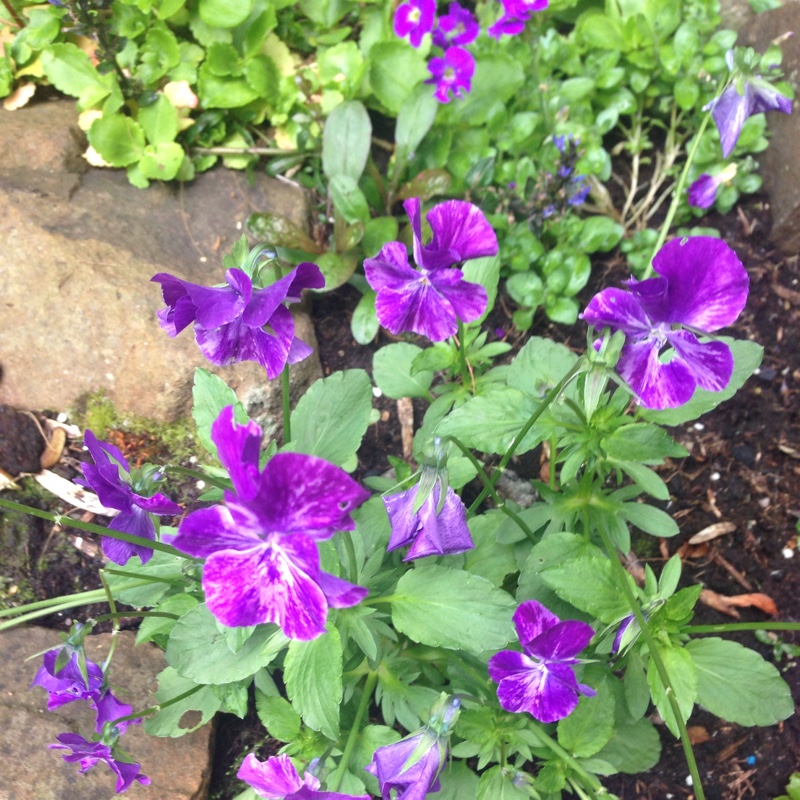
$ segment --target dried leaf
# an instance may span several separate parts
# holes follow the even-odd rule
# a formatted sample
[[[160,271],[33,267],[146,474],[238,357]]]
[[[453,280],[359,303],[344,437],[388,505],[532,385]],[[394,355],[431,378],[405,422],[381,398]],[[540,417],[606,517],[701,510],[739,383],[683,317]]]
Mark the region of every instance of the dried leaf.
[[[687,731],[690,743],[694,745],[703,743],[707,741],[711,738],[706,728],[702,726],[697,725],[695,726],[688,726]]]
[[[730,533],[736,530],[736,524],[731,522],[718,522],[710,525],[700,531],[688,540],[688,545],[697,545]]]
[[[3,104],[4,108],[9,111],[19,110],[17,109],[24,107],[33,96],[36,90],[36,85],[31,82],[21,84],[8,96],[4,99]]]
[[[706,605],[726,615],[739,619],[741,614],[728,602],[728,598],[708,589],[704,589],[700,595],[700,601]]]
[[[116,516],[120,511],[113,509],[109,509],[103,506],[95,494],[80,486],[48,470],[44,470],[34,477],[44,488],[71,505],[101,516],[110,517]]]
[[[767,614],[774,616],[778,614],[777,606],[771,597],[763,593],[749,593],[747,594],[736,595],[727,598],[728,603],[733,606],[740,607],[755,607]]]
[[[800,292],[789,289],[779,284],[773,284],[771,288],[779,297],[793,304],[800,305]]]
[[[59,462],[65,446],[67,437],[66,432],[63,428],[57,428],[52,431],[46,447],[40,456],[40,464],[43,469],[48,469]]]
[[[408,459],[412,456],[414,430],[413,432],[414,417],[413,406],[411,398],[404,397],[397,400],[397,405],[398,415],[401,426],[401,437],[403,449],[403,458]]]

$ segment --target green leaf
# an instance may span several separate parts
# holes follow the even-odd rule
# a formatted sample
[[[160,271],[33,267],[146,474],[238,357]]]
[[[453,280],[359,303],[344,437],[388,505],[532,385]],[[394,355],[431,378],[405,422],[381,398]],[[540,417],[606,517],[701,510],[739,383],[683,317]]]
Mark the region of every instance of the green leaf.
[[[338,288],[347,282],[358,266],[358,260],[352,253],[342,253],[326,252],[315,259],[325,279],[325,285],[323,289],[317,290],[325,292]]]
[[[330,739],[337,740],[339,732],[339,706],[343,697],[342,676],[342,652],[339,631],[332,627],[328,632],[310,641],[293,640],[290,644],[284,663],[284,679],[288,695],[294,708],[309,727],[322,733]]]
[[[650,695],[643,663],[641,657],[637,651],[630,651],[627,657],[627,663],[623,685],[626,705],[630,717],[634,720],[639,720],[644,716],[650,703]]]
[[[692,657],[687,649],[679,646],[659,647],[659,649],[670,683],[684,722],[689,719],[697,696],[698,684],[698,676]],[[647,677],[652,699],[670,731],[675,737],[679,737],[679,731],[672,708],[654,661],[652,655],[647,666]]]
[[[434,372],[424,370],[412,371],[412,365],[415,358],[423,352],[421,348],[410,343],[399,342],[382,347],[373,355],[373,374],[375,382],[385,395],[394,399],[406,397],[415,398],[428,398]]]
[[[558,743],[575,757],[584,758],[597,754],[610,740],[614,726],[614,714],[615,700],[607,682],[603,681],[597,688],[598,695],[594,697],[581,696],[577,708],[568,716],[559,721],[557,729]]]
[[[640,719],[636,723],[624,724],[617,724],[608,743],[596,754],[597,758],[601,759],[610,763],[620,772],[628,774],[635,774],[648,771],[659,762],[661,751],[661,741],[657,729],[646,719]]]
[[[499,255],[468,260],[463,266],[462,272],[466,281],[483,286],[487,293],[487,304],[486,311],[472,323],[477,325],[484,321],[494,307],[500,275],[500,262]]]
[[[479,780],[478,776],[462,761],[452,760],[445,768],[442,774],[442,789],[436,800],[477,800],[477,795]]]
[[[328,187],[331,199],[336,209],[344,218],[349,225],[359,222],[364,226],[371,216],[366,198],[354,179],[350,176],[345,174],[336,174],[331,179]]]
[[[506,775],[502,767],[496,765],[481,775],[477,790],[477,800],[528,800],[528,793],[516,787]]]
[[[393,114],[398,114],[414,87],[426,79],[429,75],[424,56],[419,51],[402,41],[389,41],[380,43],[380,57],[371,59],[369,79],[372,89],[379,101]]]
[[[369,344],[376,336],[380,326],[376,314],[375,308],[376,294],[374,290],[367,289],[362,296],[353,313],[351,321],[351,331],[356,342],[363,345]]]
[[[398,235],[398,223],[395,217],[383,216],[385,217],[378,217],[368,220],[365,226],[363,238],[361,244],[362,249],[366,257],[375,257],[386,243],[396,240]]]
[[[42,52],[41,59],[44,72],[50,82],[55,88],[64,93],[76,97],[81,97],[87,90],[96,89],[102,91],[98,101],[103,99],[111,90],[91,62],[87,53],[72,43],[55,43]]]
[[[198,10],[203,21],[211,27],[226,28],[233,28],[239,25],[247,19],[253,8],[254,0],[199,0]]]
[[[727,721],[746,726],[766,726],[787,718],[794,713],[794,705],[789,687],[781,677],[775,666],[765,661],[758,653],[735,642],[715,637],[692,640],[685,646],[697,672],[697,702],[714,714]]]
[[[139,124],[132,119],[121,114],[111,114],[96,119],[89,130],[88,135],[89,142],[105,161],[113,166],[122,167],[132,164],[140,159],[143,155],[145,142],[144,132]]]
[[[259,718],[271,737],[283,742],[293,742],[297,737],[301,728],[301,719],[287,700],[279,696],[269,696],[257,689],[255,693],[256,705],[256,710]]]
[[[684,447],[675,442],[669,434],[659,426],[637,423],[617,427],[610,435],[603,438],[602,446],[608,456],[621,461],[631,461],[643,464],[658,465],[663,463],[664,458],[669,457],[681,458],[688,454]]]
[[[677,408],[658,411],[640,408],[639,414],[647,420],[668,426],[676,426],[695,419],[713,409],[723,401],[731,398],[760,365],[763,355],[763,347],[749,340],[736,340],[730,337],[721,336],[714,339],[729,344],[734,357],[734,371],[728,386],[720,392],[709,392],[698,387],[689,402]]]
[[[159,94],[157,100],[149,106],[142,107],[139,113],[138,121],[142,128],[149,143],[153,145],[158,145],[163,143],[174,142],[178,132],[178,117],[176,109],[164,94]]]
[[[591,253],[600,251],[607,252],[618,244],[624,232],[623,227],[608,217],[599,215],[585,219],[582,226],[579,239],[582,252]]]
[[[359,101],[352,100],[342,103],[333,110],[325,123],[323,131],[322,158],[323,171],[327,177],[346,176],[357,182],[364,170],[371,146],[372,125],[364,105]]]
[[[223,408],[232,405],[234,409],[234,417],[236,422],[243,426],[249,420],[243,406],[239,401],[234,391],[219,377],[202,368],[196,368],[193,389],[193,400],[192,415],[196,423],[198,437],[203,445],[212,455],[217,456],[217,449],[211,438],[211,427]]]
[[[145,148],[138,165],[142,175],[149,180],[172,180],[177,176],[185,155],[182,146],[176,142],[164,142],[157,145],[149,145]]]
[[[206,109],[218,108],[222,109],[239,108],[248,104],[257,99],[258,95],[245,78],[237,77],[222,77],[214,75],[210,70],[208,65],[204,63],[199,70],[198,85],[198,93],[202,106]]]
[[[397,162],[402,165],[412,155],[432,126],[434,122],[439,105],[433,94],[429,85],[422,83],[415,87],[402,105],[397,116],[395,132],[396,153],[395,157]]]
[[[144,722],[144,730],[151,735],[165,737],[179,737],[198,729],[212,718],[222,705],[222,701],[210,684],[199,688],[194,694],[147,717]],[[179,675],[171,665],[158,674],[158,690],[154,693],[156,702],[163,703],[173,699],[197,686],[193,681]]]
[[[531,337],[515,357],[509,369],[508,378],[508,386],[542,399],[548,391],[555,386],[574,365],[578,356],[563,345],[542,337]]]
[[[631,502],[621,504],[618,513],[625,519],[641,530],[654,536],[667,538],[679,534],[679,527],[673,518],[664,511],[646,503]]]
[[[475,654],[500,649],[516,636],[511,620],[515,602],[507,593],[494,587],[489,581],[466,572],[436,565],[426,565],[409,571],[403,575],[398,583],[392,605],[392,618],[396,629],[418,643],[454,649],[462,649]]]
[[[502,585],[506,576],[516,572],[518,568],[512,545],[498,543],[497,538],[497,530],[508,518],[499,510],[471,518],[468,522],[469,529],[476,547],[464,554],[464,568],[472,574],[485,578],[498,587]]]
[[[353,460],[368,426],[372,404],[372,384],[365,370],[355,369],[337,372],[326,378],[317,380],[300,400],[292,415],[293,440],[282,449],[318,456],[340,467]]]
[[[151,641],[156,637],[168,635],[176,624],[177,620],[165,617],[145,617],[142,621],[136,636],[136,645]],[[199,602],[192,594],[180,593],[168,597],[155,607],[156,611],[176,614],[179,618],[199,604]]]
[[[147,579],[147,583],[140,587],[122,590],[116,587],[131,583],[131,576],[121,576],[108,573],[106,579],[114,595],[117,600],[137,608],[156,606],[165,594],[178,584],[182,589],[186,584],[186,577],[183,570],[187,562],[184,557],[169,554],[162,551],[154,551],[149,561],[143,565],[138,555],[131,558],[125,566],[125,572]],[[161,534],[176,533],[176,529],[161,526]]]
[[[259,625],[237,653],[232,653],[224,634],[219,631],[216,620],[205,604],[201,604],[183,616],[172,630],[166,652],[167,662],[177,670],[179,674],[198,683],[224,684],[240,680],[253,674],[261,667],[271,662],[286,645],[288,640],[276,626],[271,624]]]

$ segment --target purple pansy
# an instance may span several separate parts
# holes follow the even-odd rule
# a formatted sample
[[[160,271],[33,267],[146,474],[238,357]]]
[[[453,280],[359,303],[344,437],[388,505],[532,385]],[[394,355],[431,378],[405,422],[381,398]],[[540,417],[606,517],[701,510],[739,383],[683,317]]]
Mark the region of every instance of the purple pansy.
[[[443,49],[453,46],[461,46],[469,44],[475,40],[479,34],[480,30],[479,24],[471,12],[463,7],[457,2],[452,2],[446,15],[440,16],[437,22],[437,26],[433,33],[433,44]]]
[[[325,287],[325,280],[316,264],[304,262],[276,282],[262,289],[254,289],[251,278],[239,268],[228,269],[225,275],[227,286],[207,287],[184,281],[166,273],[158,273],[151,280],[161,284],[163,297],[167,307],[158,312],[161,326],[172,338],[193,322],[196,340],[204,356],[215,365],[224,366],[243,361],[255,361],[265,368],[269,380],[278,376],[287,364],[294,364],[311,354],[312,348],[295,336],[295,321],[285,304],[298,302],[304,289]]]
[[[85,679],[80,666],[81,649],[66,644],[43,653],[43,663],[37,672],[31,686],[40,686],[48,692],[48,710],[52,711],[65,704],[78,700],[92,700],[101,693],[104,678],[101,666],[89,660],[85,660]],[[56,663],[60,654],[66,649],[68,657],[62,669],[56,670]]]
[[[84,434],[84,443],[95,464],[81,463],[85,480],[75,481],[95,491],[103,506],[121,512],[108,524],[109,529],[131,534],[150,540],[155,540],[155,526],[151,515],[177,515],[181,513],[181,508],[161,493],[151,494],[156,483],[152,475],[133,478],[127,461],[119,449],[113,445],[99,441],[90,429]],[[125,565],[131,556],[138,555],[144,564],[150,559],[153,551],[148,547],[123,541],[110,537],[102,537],[102,545],[105,555],[117,564]]]
[[[412,488],[383,498],[391,525],[391,534],[387,550],[391,551],[406,545],[412,545],[403,560],[407,561],[431,555],[444,555],[462,553],[475,547],[468,528],[464,503],[451,487],[447,487],[443,504],[440,505],[442,487],[440,480],[434,479],[433,487],[427,486],[428,495],[419,507],[415,509],[420,491],[425,491],[426,481],[423,475],[423,480]]]
[[[612,655],[616,655],[620,651],[623,642],[623,638],[630,627],[635,621],[635,615],[628,615],[622,619],[620,623],[614,638],[611,651]],[[636,635],[632,629],[631,636],[628,637],[631,642]],[[634,627],[638,629],[638,624]]]
[[[451,266],[461,261],[497,253],[497,237],[480,209],[464,201],[447,201],[434,207],[426,216],[434,235],[429,245],[423,245],[422,240],[419,198],[411,198],[403,204],[411,220],[414,237],[413,249],[419,270],[409,264],[407,249],[401,242],[388,242],[376,257],[365,259],[364,268],[368,283],[377,293],[376,310],[379,323],[395,334],[411,331],[426,336],[433,341],[441,341],[457,333],[458,321],[470,322],[480,317],[486,309],[487,297],[484,287],[464,280],[461,270]]]
[[[504,709],[515,713],[528,712],[540,722],[551,723],[568,716],[577,706],[580,693],[592,697],[597,693],[588,686],[577,683],[573,666],[578,663],[575,656],[589,644],[594,632],[588,624],[576,621],[563,621],[536,600],[528,600],[519,606],[513,617],[523,652],[501,651],[490,659],[488,665],[489,676],[498,684],[498,700]]]
[[[394,18],[394,30],[397,36],[401,38],[408,37],[411,45],[415,48],[419,47],[425,34],[431,31],[434,24],[436,12],[436,0],[411,0],[398,6]]]
[[[320,781],[307,771],[302,780],[288,755],[271,756],[266,762],[261,762],[251,753],[246,756],[236,776],[255,790],[257,795],[268,800],[370,800],[367,795],[352,795],[335,792],[320,791]]]
[[[62,756],[64,761],[70,763],[78,762],[80,766],[80,772],[85,773],[99,762],[105,763],[117,775],[116,792],[121,793],[127,790],[135,781],[143,785],[150,785],[150,779],[140,772],[140,765],[126,760],[120,753],[115,754],[110,746],[101,742],[90,742],[80,735],[72,733],[64,733],[57,736],[59,743],[50,745],[50,749],[69,750],[73,752]]]
[[[439,775],[447,759],[449,734],[458,717],[460,705],[460,700],[443,695],[437,703],[430,720],[421,730],[395,743],[378,748],[373,755],[373,761],[364,769],[377,778],[382,800],[425,800],[427,794],[440,791]]]
[[[656,410],[680,406],[691,398],[697,386],[709,391],[720,391],[728,385],[733,369],[733,356],[727,344],[718,341],[700,342],[696,334],[711,333],[733,323],[744,307],[749,289],[749,275],[732,249],[719,239],[708,237],[691,237],[684,239],[675,238],[663,246],[653,260],[653,268],[658,276],[641,281],[631,279],[626,282],[629,291],[613,288],[604,289],[592,299],[582,317],[598,330],[609,326],[612,332],[620,330],[627,336],[617,366],[618,373],[629,385],[642,405]],[[672,348],[671,360],[663,361],[660,354],[668,346]]]
[[[549,6],[549,0],[501,0],[504,12],[500,19],[488,29],[488,35],[498,39],[504,35],[517,35],[522,32],[527,21],[534,13],[544,10]]]
[[[690,186],[688,192],[688,201],[690,205],[703,209],[709,208],[715,201],[718,189],[721,184],[731,180],[736,176],[737,170],[737,165],[733,162],[716,175],[702,174]]]
[[[262,471],[259,467],[261,428],[252,421],[242,427],[234,421],[233,406],[225,407],[211,428],[211,437],[217,447],[220,460],[229,473],[234,489],[225,493],[225,504],[195,511],[182,520],[172,545],[193,557],[204,558],[203,583],[207,606],[220,622],[231,627],[255,625],[266,622],[276,622],[289,638],[310,640],[324,633],[328,608],[356,606],[367,594],[367,590],[322,571],[316,541],[331,538],[337,530],[352,530],[355,526],[350,514],[369,494],[341,469],[317,457],[287,452],[273,456]]]
[[[444,51],[443,57],[434,57],[428,64],[428,69],[432,76],[423,82],[437,86],[433,96],[441,103],[449,103],[451,91],[454,97],[460,99],[471,90],[471,83],[475,68],[475,58],[465,49],[457,46],[453,46]]]

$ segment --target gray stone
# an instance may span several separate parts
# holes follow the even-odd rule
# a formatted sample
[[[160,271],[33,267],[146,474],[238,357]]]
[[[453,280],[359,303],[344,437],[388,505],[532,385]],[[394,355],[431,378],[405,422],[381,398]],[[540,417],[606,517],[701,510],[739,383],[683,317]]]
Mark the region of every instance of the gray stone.
[[[19,408],[64,410],[85,394],[104,389],[119,411],[170,422],[187,414],[191,404],[191,387],[195,367],[202,366],[220,374],[246,401],[249,396],[259,405],[261,417],[279,425],[280,389],[277,381],[268,386],[263,368],[252,362],[221,369],[212,367],[198,351],[190,329],[171,340],[158,325],[156,314],[163,305],[159,286],[148,281],[161,270],[207,286],[224,281],[221,258],[241,235],[247,216],[256,211],[282,213],[298,226],[307,226],[307,201],[302,191],[261,174],[255,176],[252,187],[244,174],[220,168],[201,175],[189,185],[154,184],[146,191],[130,186],[122,170],[87,169],[81,154],[85,146],[72,101],[45,102],[13,112],[0,111],[0,239],[0,291],[3,301],[0,317],[0,400]],[[293,368],[293,384],[302,388],[322,374],[315,356]],[[296,313],[299,337],[317,346],[307,313]]]
[[[800,252],[800,160],[797,154],[797,143],[800,138],[800,108],[790,115],[774,112],[768,114],[770,144],[767,150],[758,156],[765,188],[769,194],[773,223],[771,238],[778,249],[790,256]],[[773,40],[789,31],[794,31],[798,34],[781,42],[783,62],[781,67],[785,77],[792,85],[796,94],[800,88],[800,2],[787,2],[784,6],[760,14],[741,31],[739,43],[753,47],[759,52],[764,52]]]
[[[65,705],[53,712],[46,711],[46,691],[30,685],[41,663],[41,658],[25,659],[62,642],[57,632],[36,627],[21,627],[0,633],[0,800],[110,800],[115,797],[115,776],[105,764],[99,764],[81,776],[78,764],[66,764],[61,757],[63,751],[49,750],[48,745],[56,742],[56,734],[71,731],[90,739],[94,729],[94,713],[87,703],[79,701]],[[210,776],[210,725],[175,740],[148,736],[139,724],[129,727],[121,742],[152,782],[148,787],[135,783],[124,796],[133,800],[205,800]],[[163,655],[153,644],[134,647],[134,633],[122,632],[112,661],[111,682],[119,699],[140,710],[152,705],[152,692],[156,687],[156,674],[165,667]],[[87,637],[86,650],[90,660],[101,662],[107,654],[111,636],[107,634]]]
[[[720,0],[720,5],[721,27],[734,30],[739,31],[753,20],[756,15],[751,6],[749,0]]]

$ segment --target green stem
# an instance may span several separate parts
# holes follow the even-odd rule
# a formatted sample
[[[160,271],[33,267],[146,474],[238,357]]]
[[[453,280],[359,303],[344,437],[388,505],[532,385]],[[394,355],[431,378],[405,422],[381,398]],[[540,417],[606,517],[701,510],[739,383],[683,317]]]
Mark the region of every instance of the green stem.
[[[548,748],[571,768],[576,774],[580,776],[593,792],[605,792],[604,788],[597,777],[588,772],[574,757],[551,737],[540,727],[534,723],[530,723],[529,727],[541,741],[544,746]]]
[[[346,772],[361,728],[362,721],[368,710],[379,674],[375,671],[370,671],[367,676],[363,692],[340,762],[329,783],[329,789],[335,793],[339,788]]]
[[[185,692],[163,703],[157,704],[142,711],[136,712],[126,716],[115,719],[110,724],[117,725],[126,721],[138,719],[156,713],[161,710],[177,703],[196,693],[205,687],[205,685],[196,685]]]
[[[41,609],[48,609],[55,606],[60,606],[68,600],[63,596],[37,601],[20,606],[0,610],[0,618],[13,616],[17,614],[22,614]],[[74,594],[68,597],[70,601],[77,601],[78,604],[84,603],[89,604],[97,602],[102,602],[105,596],[103,589],[96,589]]]
[[[208,474],[208,473],[175,465],[166,465],[163,470],[166,474],[181,475],[203,481],[221,489],[230,489],[230,481]]]
[[[0,506],[37,517],[45,519],[60,525],[70,527],[146,547],[150,549],[165,552],[189,560],[193,559],[175,548],[164,543],[125,533],[89,523],[76,520],[66,516],[45,511],[4,499],[0,499]]]
[[[466,342],[465,329],[462,321],[459,318],[457,336],[459,360],[459,369],[461,376],[463,386],[470,389],[473,395],[475,392],[475,387],[473,378],[469,370],[468,361],[466,354]]]
[[[284,445],[292,441],[291,422],[291,409],[289,364],[287,363],[281,374],[282,403],[283,407],[283,419]]]
[[[105,675],[112,660],[118,642],[119,626],[118,614],[115,600],[105,576],[100,570],[99,574],[111,613],[103,616],[112,619],[112,634],[110,647],[102,667],[103,674]]]
[[[452,441],[471,462],[478,473],[485,487],[489,489],[489,493],[499,509],[513,520],[533,543],[537,543],[538,540],[533,532],[519,515],[507,507],[497,494],[495,489],[484,469],[482,465],[470,450],[454,436],[446,436],[445,439]]]
[[[601,525],[596,527],[610,560],[613,570],[616,574],[617,585],[621,588],[630,608],[634,615],[645,640],[674,715],[679,731],[681,743],[693,783],[696,800],[706,800],[701,779],[683,716],[656,641],[646,622],[640,606],[628,582],[628,574],[620,562],[617,549],[613,544],[609,535]]]
[[[515,452],[529,431],[544,412],[564,390],[573,379],[583,368],[584,358],[580,358],[560,381],[557,385],[549,391],[537,409],[531,416],[520,431],[515,437],[496,469],[495,476],[490,480],[491,488],[513,456]],[[475,511],[489,494],[489,486],[484,488],[468,510],[468,516],[472,516]]]
[[[365,606],[369,606],[381,604],[390,604],[399,599],[403,599],[403,595],[392,594],[394,595],[388,595],[377,597],[369,597],[362,601],[360,605]]]
[[[17,26],[21,29],[25,27],[25,24],[9,0],[2,0],[3,4],[8,11]]]
[[[130,571],[104,567],[103,573],[132,578],[145,583],[160,583],[184,587],[186,582],[178,578],[170,578],[163,576],[153,576],[137,573]]]
[[[93,622],[99,623],[104,621],[125,618],[138,618],[157,617],[168,618],[176,620],[180,618],[178,615],[168,612],[150,611],[123,611],[104,614],[96,618]]]
[[[703,625],[692,625],[686,626],[681,629],[681,633],[691,634],[716,633],[761,630],[794,631],[800,631],[800,623],[786,622],[747,622],[743,623],[734,623]]]

